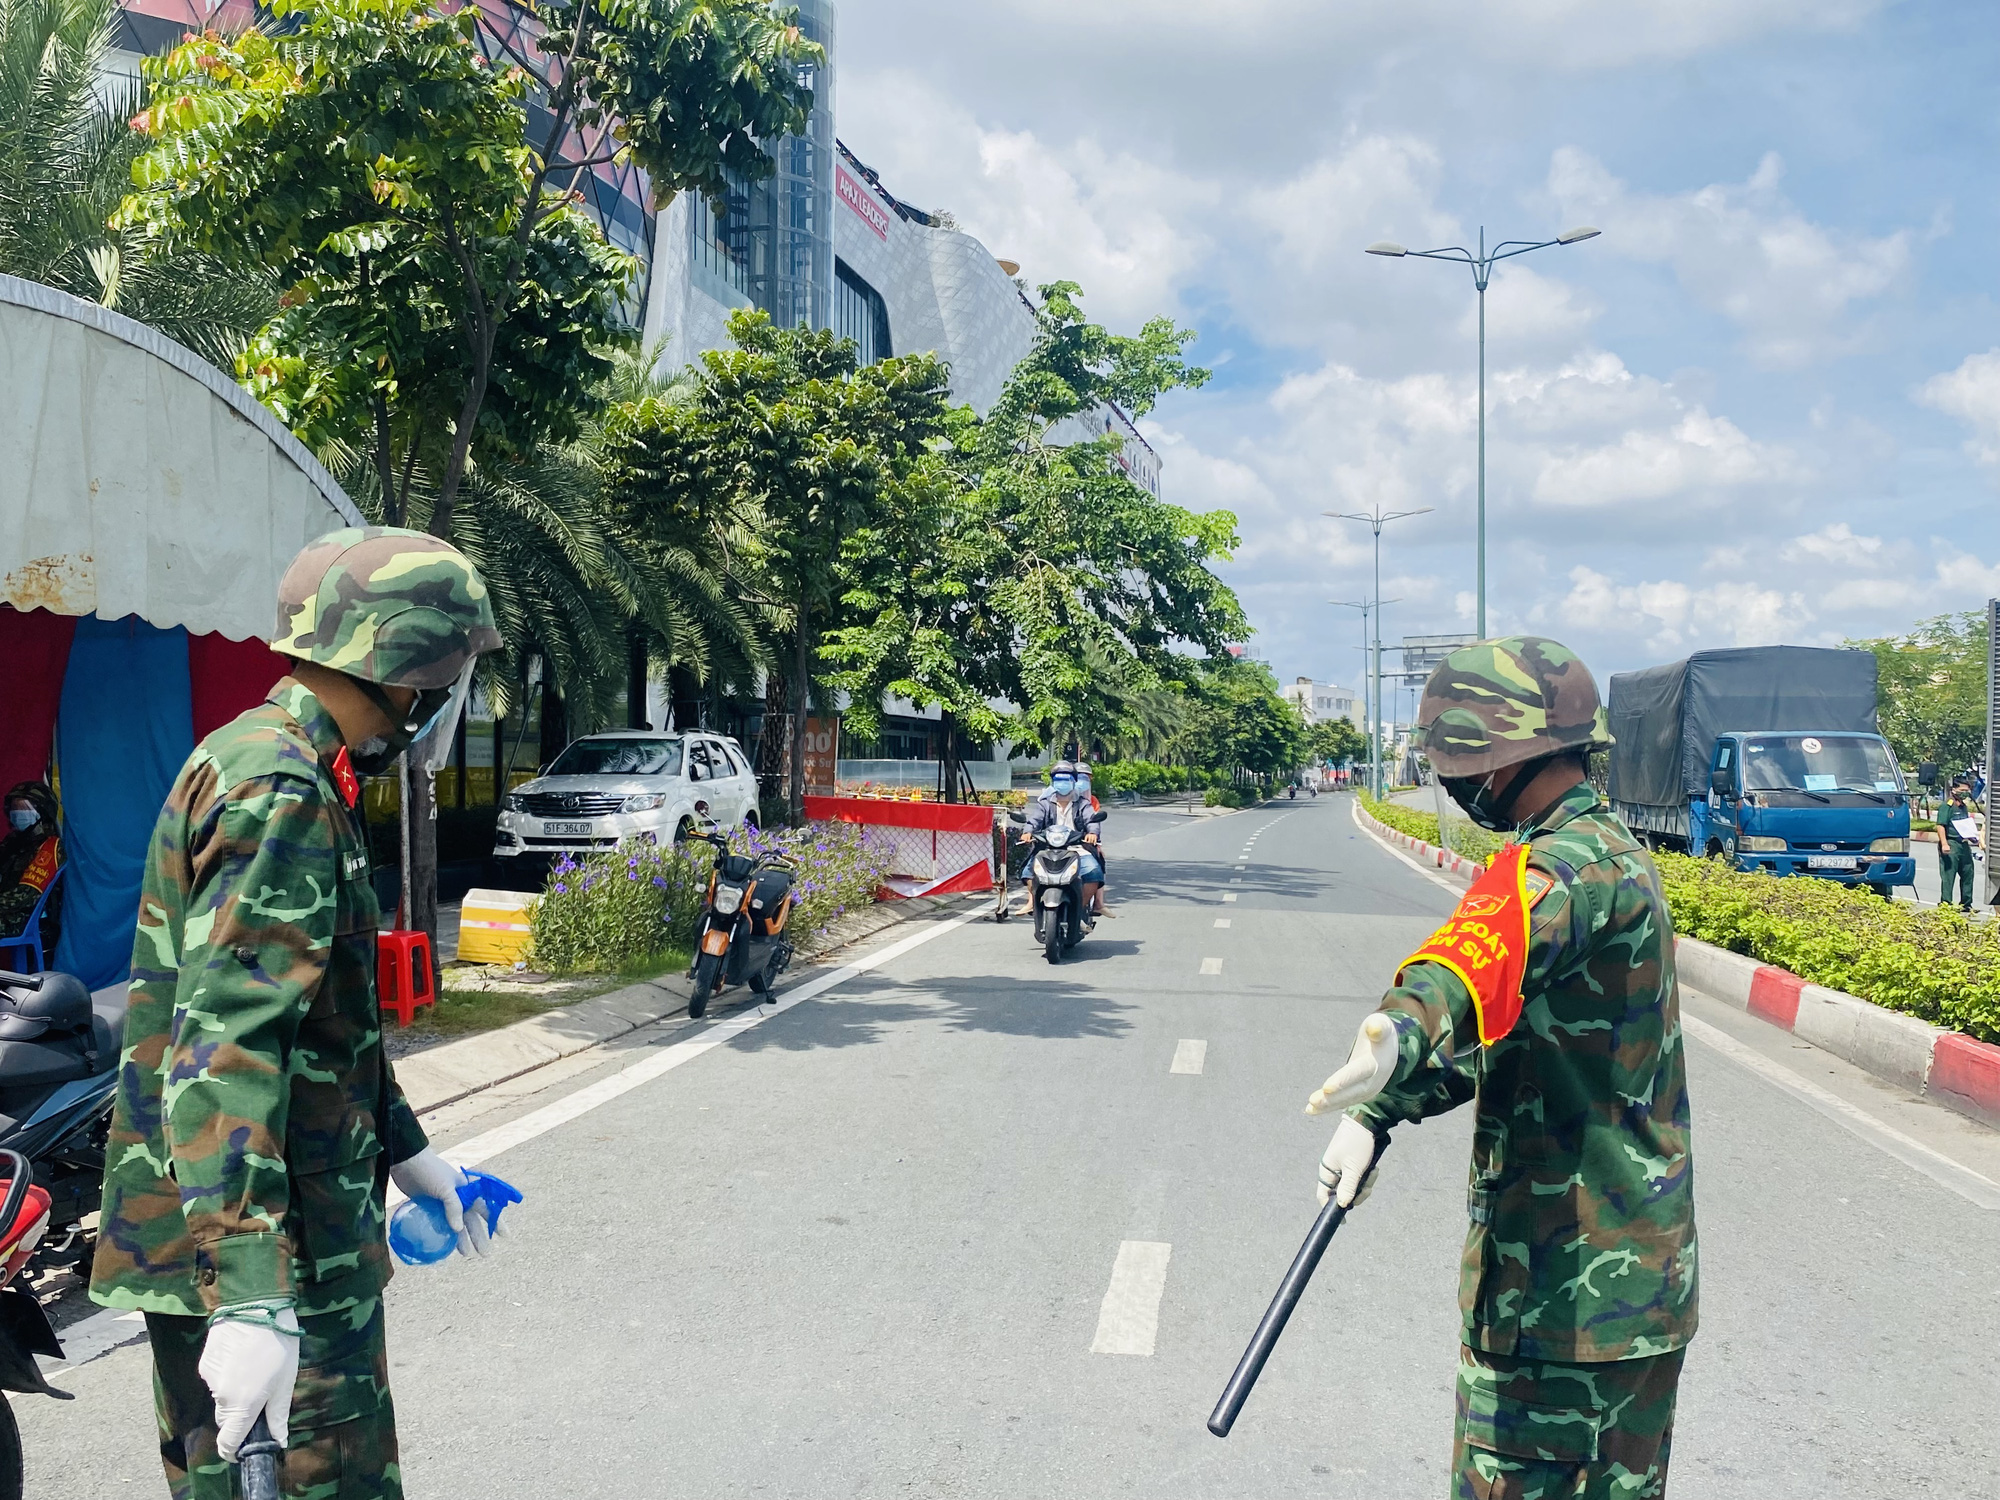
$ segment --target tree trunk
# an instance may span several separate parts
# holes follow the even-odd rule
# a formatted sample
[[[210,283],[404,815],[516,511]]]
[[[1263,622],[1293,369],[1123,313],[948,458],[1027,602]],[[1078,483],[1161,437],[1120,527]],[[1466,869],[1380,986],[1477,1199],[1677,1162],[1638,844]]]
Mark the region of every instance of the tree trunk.
[[[627,727],[636,730],[653,728],[648,718],[649,654],[643,632],[636,626],[628,627]]]
[[[942,797],[947,804],[957,804],[960,800],[958,765],[955,746],[955,718],[948,709],[941,714],[941,731]]]
[[[425,933],[430,941],[433,986],[437,982],[442,966],[437,962],[438,944],[438,858],[435,786],[432,774],[411,767],[408,780],[410,794],[408,808],[410,889],[407,928]]]
[[[766,672],[763,730],[758,745],[758,773],[760,803],[768,819],[789,800],[789,754],[791,735],[785,674],[775,669]],[[776,813],[780,822],[783,813]]]
[[[805,761],[808,743],[807,709],[810,701],[809,676],[808,601],[802,590],[797,612],[793,683],[791,695],[793,704],[791,746],[789,821],[792,826],[801,826],[805,820]]]

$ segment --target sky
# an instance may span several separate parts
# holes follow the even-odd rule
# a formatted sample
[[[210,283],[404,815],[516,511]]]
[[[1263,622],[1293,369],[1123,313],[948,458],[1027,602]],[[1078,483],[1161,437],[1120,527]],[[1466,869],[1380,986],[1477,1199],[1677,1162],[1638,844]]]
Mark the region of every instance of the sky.
[[[1561,638],[1603,675],[1713,647],[1874,637],[2000,595],[2000,193],[2000,6],[1979,0],[1020,0],[839,0],[838,133],[905,200],[948,212],[1031,282],[1079,281],[1091,316],[1125,333],[1162,314],[1199,333],[1191,355],[1215,373],[1203,390],[1171,394],[1145,423],[1173,503],[1235,512],[1242,544],[1222,567],[1256,627],[1251,649],[1280,674],[1354,683],[1362,657],[1359,612],[1328,603],[1373,595],[1371,529],[1322,512],[1430,509],[1382,531],[1383,637],[1472,630],[1476,507],[1476,294],[1467,267],[1362,253],[1380,239],[1426,248],[1548,238],[1583,223],[1603,234],[1503,263],[1488,293],[1488,629]]]

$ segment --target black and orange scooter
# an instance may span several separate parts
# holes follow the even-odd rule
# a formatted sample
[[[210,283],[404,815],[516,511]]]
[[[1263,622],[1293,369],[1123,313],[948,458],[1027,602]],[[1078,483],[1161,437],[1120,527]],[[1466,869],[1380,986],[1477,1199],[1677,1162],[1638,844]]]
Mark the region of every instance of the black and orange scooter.
[[[727,837],[711,828],[689,834],[687,841],[709,843],[717,852],[702,916],[696,930],[696,952],[690,974],[694,984],[689,1002],[690,1018],[701,1018],[712,993],[721,988],[745,982],[759,995],[769,994],[793,957],[795,947],[786,927],[797,898],[793,888],[796,870],[777,856],[737,854],[729,849]]]

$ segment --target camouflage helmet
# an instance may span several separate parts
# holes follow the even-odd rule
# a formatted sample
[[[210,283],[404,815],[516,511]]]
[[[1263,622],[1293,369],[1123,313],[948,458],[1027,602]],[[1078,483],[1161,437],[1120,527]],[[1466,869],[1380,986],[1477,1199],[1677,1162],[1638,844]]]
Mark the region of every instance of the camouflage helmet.
[[[486,585],[470,561],[449,543],[428,534],[405,529],[373,526],[337,530],[307,545],[288,567],[279,585],[277,629],[271,650],[322,665],[368,683],[423,690],[451,687],[474,657],[502,646]]]
[[[1579,657],[1558,642],[1539,636],[1517,636],[1481,642],[1452,651],[1429,677],[1417,717],[1423,751],[1440,777],[1481,777],[1503,767],[1566,751],[1610,745],[1608,718],[1592,676]]]

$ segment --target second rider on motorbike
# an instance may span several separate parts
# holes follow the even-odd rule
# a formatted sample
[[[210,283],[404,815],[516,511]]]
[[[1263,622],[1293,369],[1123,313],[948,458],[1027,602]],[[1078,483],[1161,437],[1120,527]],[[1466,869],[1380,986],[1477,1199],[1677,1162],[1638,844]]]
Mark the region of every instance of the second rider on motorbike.
[[[1086,829],[1078,855],[1086,924],[1102,911],[1101,896],[1104,873],[1098,850],[1098,829],[1105,815],[1093,809],[1090,795],[1081,791],[1077,765],[1063,760],[1052,769],[1050,789],[1030,805],[1021,842],[1027,843],[1053,826]]]

